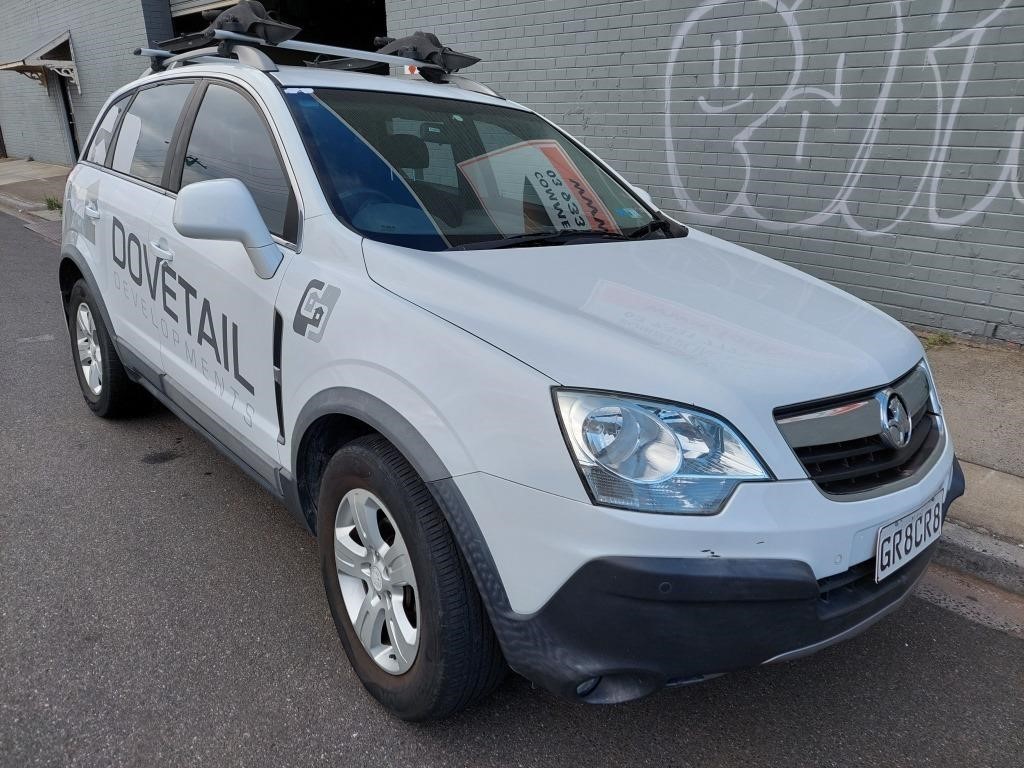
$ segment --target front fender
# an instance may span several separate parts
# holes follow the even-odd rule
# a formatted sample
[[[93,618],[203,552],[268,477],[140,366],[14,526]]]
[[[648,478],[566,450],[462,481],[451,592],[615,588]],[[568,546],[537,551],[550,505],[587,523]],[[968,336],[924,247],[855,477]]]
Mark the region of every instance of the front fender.
[[[296,421],[291,442],[292,467],[296,467],[300,441],[311,425],[322,416],[343,415],[358,419],[380,433],[396,447],[417,471],[438,504],[464,557],[495,627],[502,630],[500,639],[504,646],[509,634],[506,628],[512,615],[508,598],[489,547],[474,516],[445,463],[416,427],[396,410],[376,396],[355,388],[338,386],[318,392],[302,409]],[[304,513],[295,483],[291,481],[285,489],[286,503],[315,536],[315,521],[303,518]]]
[[[406,458],[425,482],[450,477],[452,473],[420,432],[399,412],[379,398],[364,391],[350,387],[336,386],[322,391],[311,398],[300,411],[293,429],[291,441],[291,468],[297,468],[299,446],[306,431],[318,418],[330,415],[348,416],[362,421],[389,440]]]

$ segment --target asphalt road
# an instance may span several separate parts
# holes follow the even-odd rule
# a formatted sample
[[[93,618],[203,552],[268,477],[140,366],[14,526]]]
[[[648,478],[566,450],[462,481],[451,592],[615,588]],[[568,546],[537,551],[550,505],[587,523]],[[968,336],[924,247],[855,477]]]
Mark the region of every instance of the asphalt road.
[[[806,660],[738,674],[613,708],[565,703],[515,677],[483,705],[441,724],[414,727],[391,718],[363,691],[344,657],[323,601],[315,545],[271,498],[168,413],[159,409],[139,420],[111,424],[91,416],[78,393],[56,288],[57,248],[0,214],[0,633],[0,765],[116,765],[573,766],[577,765],[680,766],[1024,766],[1024,641],[914,597],[899,613],[858,638]]]

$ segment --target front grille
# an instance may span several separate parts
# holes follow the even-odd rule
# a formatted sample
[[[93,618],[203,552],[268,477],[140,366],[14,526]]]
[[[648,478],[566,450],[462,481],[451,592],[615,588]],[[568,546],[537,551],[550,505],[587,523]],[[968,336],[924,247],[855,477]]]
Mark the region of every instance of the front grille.
[[[808,475],[823,492],[840,497],[872,491],[915,474],[933,453],[940,442],[942,432],[938,416],[932,413],[928,380],[921,367],[891,385],[874,391],[783,410],[775,414],[779,425]],[[909,444],[901,449],[893,449],[881,438],[881,425],[873,400],[878,393],[892,390],[900,394],[912,415],[913,427]],[[814,441],[815,431],[832,439],[826,443]],[[858,408],[863,408],[864,414],[851,414]],[[801,422],[798,432],[793,429],[794,422]]]
[[[861,438],[796,449],[796,453],[810,476],[825,492],[838,495],[865,492],[913,474],[939,441],[934,417],[924,408],[913,416],[914,427],[909,445],[900,451],[884,445],[880,437]]]

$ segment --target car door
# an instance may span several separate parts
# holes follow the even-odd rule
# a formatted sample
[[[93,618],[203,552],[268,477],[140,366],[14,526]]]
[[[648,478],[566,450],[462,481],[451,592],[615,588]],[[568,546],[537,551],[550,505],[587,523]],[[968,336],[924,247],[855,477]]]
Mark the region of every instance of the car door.
[[[98,256],[107,263],[101,289],[118,341],[155,370],[161,364],[161,337],[168,329],[162,308],[163,256],[151,246],[151,216],[157,202],[167,200],[164,178],[175,129],[194,86],[193,81],[174,81],[140,89],[117,121],[116,139],[106,155],[105,170],[86,180],[83,192],[83,216],[94,224]]]
[[[266,478],[277,465],[280,430],[274,374],[275,299],[293,250],[282,245],[283,261],[269,280],[258,277],[241,243],[184,238],[173,227],[174,199],[159,200],[152,214],[154,246],[171,255],[174,285],[168,301],[178,321],[163,343],[162,357],[168,394],[204,420],[205,426]],[[278,145],[262,107],[243,89],[224,80],[204,83],[194,120],[182,133],[175,163],[177,187],[219,178],[237,178],[248,187],[270,231],[281,244],[294,243],[297,238],[297,202]]]
[[[64,237],[86,260],[100,290],[105,293],[109,287],[111,260],[109,253],[110,229],[108,212],[108,226],[101,226],[102,217],[100,199],[109,197],[108,187],[124,182],[106,170],[108,156],[112,154],[112,142],[117,126],[133,95],[125,94],[110,105],[96,127],[85,153],[69,175],[65,194],[64,217]]]

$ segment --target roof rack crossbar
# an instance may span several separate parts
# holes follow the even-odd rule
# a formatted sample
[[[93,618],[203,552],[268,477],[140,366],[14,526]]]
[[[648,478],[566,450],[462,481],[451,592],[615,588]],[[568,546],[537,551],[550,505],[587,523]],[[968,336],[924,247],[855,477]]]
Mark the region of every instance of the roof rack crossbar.
[[[448,83],[448,76],[480,61],[477,57],[445,47],[434,34],[420,31],[399,39],[384,37],[374,38],[375,52],[293,40],[301,31],[299,27],[273,19],[259,0],[239,0],[236,4],[224,10],[204,14],[212,23],[200,32],[189,33],[158,43],[146,52],[167,51],[172,57],[150,55],[153,71],[164,69],[166,62],[186,61],[176,57],[202,50],[204,57],[209,46],[217,41],[216,55],[228,59],[234,54],[242,63],[272,72],[277,66],[267,66],[271,61],[261,48],[270,47],[315,54],[318,60],[322,56],[332,57],[335,61],[346,60],[357,63],[354,68],[362,68],[362,62],[402,66],[433,83]],[[250,52],[235,51],[243,45],[252,47]],[[318,61],[305,63],[315,67]]]
[[[190,62],[226,61],[237,59],[240,64],[267,72],[276,71],[278,67],[263,49],[272,48],[314,54],[317,59],[304,62],[309,66],[332,66],[347,61],[341,68],[351,70],[372,70],[378,74],[388,74],[376,64],[404,67],[408,73],[417,73],[432,83],[449,83],[453,74],[480,61],[477,57],[455,51],[443,45],[434,34],[420,31],[399,39],[383,37],[373,40],[378,50],[370,51],[292,40],[301,30],[296,26],[273,20],[259,0],[241,0],[212,18],[210,26],[199,32],[188,33],[157,43],[153,47],[136,49],[135,54],[148,56],[152,64],[148,72],[158,72]],[[457,78],[463,88],[495,95],[490,89],[474,81]],[[322,57],[331,57],[329,62],[322,61]]]
[[[165,69],[169,68],[175,65],[184,63],[191,60],[203,57],[218,56],[218,49],[215,45],[211,47],[196,49],[183,53],[175,54],[165,58],[161,59],[160,64]]]
[[[325,45],[292,40],[286,40],[270,47],[330,56],[343,59],[351,59],[384,63],[399,66],[414,66],[420,69],[442,69],[438,65],[409,58],[353,49]],[[268,45],[265,41],[259,38],[223,30],[212,30],[213,39],[250,45]]]
[[[148,48],[139,48],[134,51],[134,55],[142,56],[164,60],[172,56],[173,54],[162,49]]]
[[[163,70],[190,62],[214,63],[229,60],[219,46],[210,46],[202,48],[195,48],[179,53],[174,53],[162,49],[140,48],[134,51],[135,55],[147,56],[153,63],[152,71]],[[235,55],[239,63],[267,72],[277,71],[277,65],[260,50],[249,45],[238,44],[230,46],[228,52]]]

